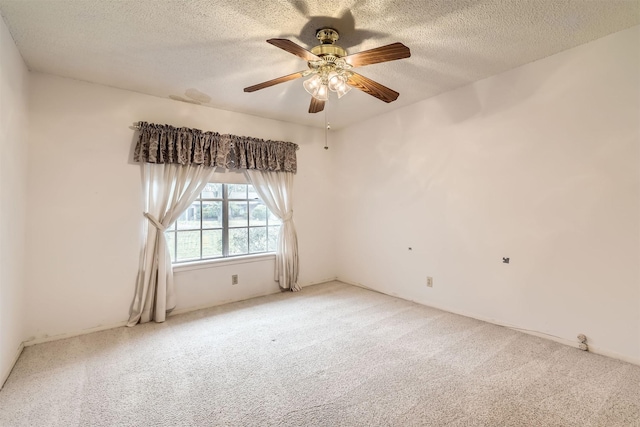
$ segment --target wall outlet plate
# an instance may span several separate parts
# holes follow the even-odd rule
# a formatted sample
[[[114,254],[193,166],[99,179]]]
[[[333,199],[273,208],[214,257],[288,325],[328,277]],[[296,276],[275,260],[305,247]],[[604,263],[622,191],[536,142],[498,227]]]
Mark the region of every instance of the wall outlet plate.
[[[433,278],[429,276],[428,276],[426,281],[427,287],[433,287]]]
[[[234,275],[232,275],[232,285],[237,285],[238,283],[238,275],[236,274]]]

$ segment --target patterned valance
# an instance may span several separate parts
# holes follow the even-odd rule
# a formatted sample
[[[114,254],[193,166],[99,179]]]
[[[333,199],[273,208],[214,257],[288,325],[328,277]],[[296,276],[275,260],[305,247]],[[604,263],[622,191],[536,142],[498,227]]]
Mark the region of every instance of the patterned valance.
[[[226,134],[222,135],[216,132],[204,132],[198,129],[178,128],[168,125],[162,125],[138,122],[139,135],[134,154],[134,160],[138,162],[157,163],[202,164],[212,167],[220,167],[228,169],[252,169],[274,171],[283,171],[296,173],[297,169],[296,151],[299,146],[290,142],[264,140],[256,138],[232,135]]]

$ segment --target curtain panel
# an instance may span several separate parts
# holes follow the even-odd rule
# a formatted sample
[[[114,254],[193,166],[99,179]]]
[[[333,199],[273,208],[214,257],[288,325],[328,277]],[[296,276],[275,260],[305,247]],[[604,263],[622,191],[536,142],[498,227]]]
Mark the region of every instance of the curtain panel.
[[[162,322],[175,306],[172,265],[163,231],[184,212],[219,168],[257,172],[253,177],[257,187],[271,185],[272,196],[266,187],[261,190],[266,202],[283,221],[276,252],[276,279],[282,288],[297,290],[298,264],[297,239],[292,219],[291,195],[293,174],[297,171],[296,151],[298,147],[295,143],[267,140],[185,128],[138,122],[139,137],[134,152],[134,160],[142,165],[145,203],[144,222],[145,236],[134,297],[131,308],[128,326],[151,321]],[[266,180],[272,172],[280,179]]]
[[[175,308],[176,302],[170,254],[164,232],[188,207],[209,181],[216,169],[197,164],[183,165],[173,163],[165,164],[142,163],[145,205],[144,244],[141,256],[134,298],[131,306],[128,326],[133,326],[138,323],[145,323],[150,321],[163,322],[166,318],[166,314]]]
[[[268,171],[297,172],[297,162],[296,153],[298,145],[290,142],[265,140],[256,138],[211,132],[204,132],[198,129],[184,128],[178,128],[168,125],[162,125],[139,122],[138,126],[140,134],[134,152],[134,161],[140,162],[164,164],[169,163],[175,163],[183,165],[196,164],[211,167],[221,167],[227,169],[248,169]]]
[[[299,272],[298,245],[297,235],[293,219],[293,174],[285,172],[252,170],[246,169],[245,175],[269,210],[283,222],[279,232],[274,273],[274,280],[279,283],[280,288],[295,291],[302,290],[297,283]]]

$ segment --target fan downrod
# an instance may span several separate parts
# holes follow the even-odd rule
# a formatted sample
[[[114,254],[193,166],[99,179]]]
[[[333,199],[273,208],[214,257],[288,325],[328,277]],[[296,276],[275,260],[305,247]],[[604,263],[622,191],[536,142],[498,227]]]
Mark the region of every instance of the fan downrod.
[[[316,39],[320,40],[321,44],[334,44],[339,38],[339,34],[337,30],[328,27],[317,30],[316,35]]]

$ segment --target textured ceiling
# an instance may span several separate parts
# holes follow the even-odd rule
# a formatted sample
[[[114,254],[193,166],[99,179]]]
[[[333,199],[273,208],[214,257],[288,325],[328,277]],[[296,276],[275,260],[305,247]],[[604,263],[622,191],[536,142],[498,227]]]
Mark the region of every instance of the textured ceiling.
[[[399,100],[387,104],[355,89],[340,100],[332,97],[327,106],[327,114],[333,128],[338,128],[488,77],[640,23],[640,0],[325,0],[321,2],[248,0],[132,0],[128,1],[80,0],[64,1],[0,0],[0,11],[29,69],[92,82],[172,99],[297,123],[323,126],[324,113],[308,114],[309,96],[302,87],[302,78],[252,93],[243,93],[244,87],[306,69],[304,60],[264,42],[270,38],[288,38],[309,49],[316,44],[315,29],[327,26],[336,28],[342,36],[337,43],[352,53],[399,41],[411,48],[412,58],[359,68],[358,72],[400,92]]]

